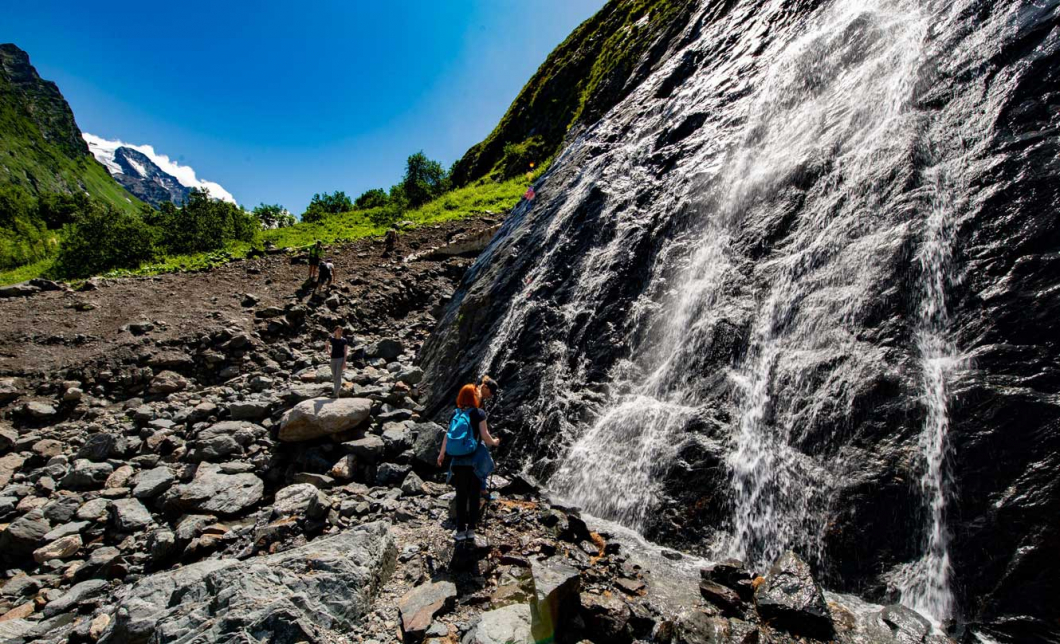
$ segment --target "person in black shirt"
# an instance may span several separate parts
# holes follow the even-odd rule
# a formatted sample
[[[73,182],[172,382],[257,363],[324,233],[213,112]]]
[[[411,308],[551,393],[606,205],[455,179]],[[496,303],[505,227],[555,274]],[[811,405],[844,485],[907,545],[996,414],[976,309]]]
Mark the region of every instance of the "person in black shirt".
[[[343,331],[341,326],[337,326],[334,330],[332,335],[329,339],[328,343],[330,350],[330,362],[333,380],[333,397],[338,398],[341,391],[348,350],[348,340],[343,337]]]
[[[329,288],[332,284],[334,275],[334,269],[333,264],[329,261],[324,261],[319,267],[319,275],[315,286],[314,287],[314,293],[323,285]]]

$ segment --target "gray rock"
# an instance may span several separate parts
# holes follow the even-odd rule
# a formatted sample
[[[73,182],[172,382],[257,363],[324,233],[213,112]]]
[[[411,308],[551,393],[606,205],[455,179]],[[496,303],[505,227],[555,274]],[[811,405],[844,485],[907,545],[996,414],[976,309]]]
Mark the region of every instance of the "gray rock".
[[[0,487],[6,486],[10,481],[15,473],[19,471],[26,460],[20,454],[14,453],[10,453],[0,457]]]
[[[408,367],[410,368],[405,368],[398,372],[396,379],[400,382],[413,386],[419,384],[423,379],[424,373],[422,369],[418,367]]]
[[[66,559],[73,556],[80,550],[83,545],[82,539],[79,534],[73,534],[59,538],[35,550],[33,554],[33,558],[39,565],[54,559]]]
[[[61,524],[70,521],[75,515],[77,511],[82,505],[82,501],[79,495],[64,495],[58,497],[43,508],[43,516],[53,524]]]
[[[181,541],[186,542],[192,540],[201,533],[203,528],[215,522],[217,518],[211,515],[186,515],[180,519],[176,527],[176,537]]]
[[[75,491],[98,489],[103,486],[107,479],[114,471],[114,467],[108,463],[96,463],[82,459],[74,462],[74,466],[62,480],[60,484],[62,488]]]
[[[166,506],[175,510],[187,512],[207,512],[228,515],[237,514],[259,502],[263,496],[264,484],[258,477],[250,473],[230,475],[221,473],[218,466],[208,463],[201,463],[196,471],[194,479],[189,483],[175,486],[169,490],[165,497]]]
[[[299,442],[333,434],[357,427],[369,418],[372,405],[370,400],[362,398],[346,398],[340,399],[316,398],[299,403],[284,415],[279,432],[279,440],[287,442]]]
[[[143,644],[149,641],[159,644],[178,641],[242,641],[251,636],[278,644],[345,638],[372,608],[373,599],[394,569],[397,548],[386,523],[370,523],[331,537],[316,540],[305,546],[278,554],[242,561],[231,559],[208,560],[146,577],[126,589],[119,597],[114,628],[100,641],[104,644]]]
[[[343,446],[356,456],[360,460],[364,462],[373,463],[377,462],[383,458],[385,452],[386,446],[384,442],[380,437],[373,434],[369,434],[360,439],[343,443]]]
[[[789,550],[777,560],[753,594],[757,612],[761,618],[780,628],[804,635],[829,637],[833,630],[832,617],[821,589],[812,576],[810,566]]]
[[[267,401],[243,401],[230,404],[228,408],[231,418],[235,420],[260,420],[269,416],[273,405]]]
[[[535,562],[531,567],[534,587],[534,596],[530,603],[531,623],[531,633],[536,641],[544,641],[563,631],[576,614],[577,599],[580,591],[580,572],[576,569],[563,563],[547,561],[539,563]]]
[[[461,641],[461,644],[532,644],[530,607],[525,604],[514,604],[512,605],[482,613]]]
[[[76,584],[58,599],[46,605],[43,612],[46,617],[51,617],[74,608],[79,604],[102,593],[108,586],[107,582],[103,580],[92,579]]]
[[[111,513],[113,525],[120,533],[130,533],[139,530],[152,524],[153,519],[150,513],[138,499],[121,499],[114,501],[111,507]]]
[[[308,516],[313,519],[325,516],[330,508],[331,502],[330,498],[313,485],[306,483],[300,483],[285,487],[276,493],[273,509],[273,516],[277,518],[300,515]]]
[[[414,472],[409,472],[405,478],[401,485],[401,489],[404,495],[409,496],[417,496],[423,494],[424,490],[423,491],[424,481]]]
[[[17,506],[19,502],[18,497],[8,496],[0,496],[0,520],[15,512]]]
[[[385,486],[395,486],[400,484],[411,470],[411,466],[392,463],[383,463],[376,469],[376,485]]]
[[[383,339],[368,346],[365,350],[365,356],[370,359],[381,358],[388,361],[395,359],[401,355],[404,351],[404,346],[399,340],[393,339]]]
[[[176,537],[173,531],[165,529],[153,531],[149,536],[148,541],[148,548],[149,556],[152,562],[157,563],[164,561],[168,556],[174,552],[176,545]]]
[[[415,462],[420,465],[431,468],[437,468],[437,459],[446,431],[440,426],[432,422],[414,424],[409,430],[416,434],[412,446]]]
[[[436,616],[444,614],[453,608],[457,595],[456,587],[452,582],[443,581],[439,582],[429,582],[416,587],[403,596],[398,603],[404,642],[417,641],[422,639]]]
[[[403,423],[387,423],[384,427],[382,435],[383,440],[387,445],[389,453],[399,453],[405,450],[410,444],[410,433]]]
[[[35,294],[41,291],[41,289],[26,282],[9,285],[0,286],[0,298],[27,297]]]
[[[22,412],[32,418],[40,420],[49,419],[53,417],[57,414],[57,410],[51,405],[44,403],[35,401],[26,403],[22,407]]]
[[[108,515],[110,505],[111,501],[104,498],[98,498],[89,501],[80,506],[76,513],[77,518],[84,521],[97,522],[101,520]]]
[[[14,448],[18,441],[18,433],[9,426],[0,424],[0,455],[4,454]]]
[[[137,477],[135,486],[132,491],[133,496],[138,499],[150,499],[162,494],[170,488],[176,481],[176,477],[172,471],[168,466],[159,466],[152,469],[141,472]]]
[[[0,535],[0,555],[9,558],[19,558],[30,554],[44,542],[44,536],[51,530],[48,522],[44,519],[41,511],[35,510],[23,515],[12,522]]]
[[[44,541],[49,542],[73,535],[78,534],[85,529],[89,527],[92,523],[85,521],[79,521],[66,523],[55,528],[44,535]]]

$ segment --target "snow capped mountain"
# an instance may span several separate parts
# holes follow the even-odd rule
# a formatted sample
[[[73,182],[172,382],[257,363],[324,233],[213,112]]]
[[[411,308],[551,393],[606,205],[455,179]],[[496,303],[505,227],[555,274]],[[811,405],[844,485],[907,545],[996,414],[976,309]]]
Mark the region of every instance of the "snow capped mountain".
[[[212,197],[233,203],[237,202],[230,193],[217,183],[198,179],[193,168],[181,165],[164,155],[158,154],[151,145],[136,145],[104,139],[88,133],[82,134],[91,152],[100,163],[104,165],[114,178],[133,194],[144,201],[156,205],[166,201],[171,201],[179,204],[193,188],[206,188]]]

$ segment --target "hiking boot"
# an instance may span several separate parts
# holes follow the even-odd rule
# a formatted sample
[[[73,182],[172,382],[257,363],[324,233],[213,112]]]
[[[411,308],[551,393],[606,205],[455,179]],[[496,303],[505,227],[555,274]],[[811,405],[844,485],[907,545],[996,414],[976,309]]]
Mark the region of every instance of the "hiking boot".
[[[476,537],[475,531],[472,529],[468,529],[464,534],[464,540],[467,540],[474,541]]]
[[[466,531],[454,530],[453,537],[455,541],[461,541],[465,540],[466,536]]]

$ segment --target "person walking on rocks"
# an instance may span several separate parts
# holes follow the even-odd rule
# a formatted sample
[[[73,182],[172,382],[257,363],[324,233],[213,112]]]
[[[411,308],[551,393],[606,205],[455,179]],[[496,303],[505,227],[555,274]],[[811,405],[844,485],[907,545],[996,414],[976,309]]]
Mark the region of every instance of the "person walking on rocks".
[[[334,275],[334,265],[329,261],[324,261],[319,268],[319,275],[314,288],[314,294],[322,285],[330,288],[332,284]]]
[[[448,454],[451,458],[448,479],[454,486],[456,493],[456,529],[453,535],[457,541],[474,540],[480,512],[480,496],[483,484],[493,467],[493,463],[486,446],[497,447],[501,441],[490,434],[482,404],[496,393],[498,384],[487,376],[479,385],[467,384],[458,393],[455,412],[442,443],[437,462],[440,468]]]
[[[334,330],[332,335],[329,339],[330,355],[330,361],[333,383],[333,397],[338,398],[341,391],[343,379],[343,374],[345,370],[348,351],[348,340],[343,337],[343,330],[341,326],[337,326]]]
[[[321,261],[323,249],[321,241],[318,240],[314,245],[310,247],[308,256],[309,270],[309,281],[314,280],[317,274],[318,267]]]

